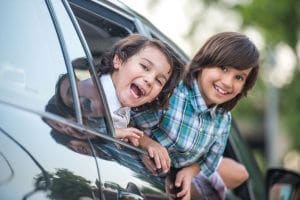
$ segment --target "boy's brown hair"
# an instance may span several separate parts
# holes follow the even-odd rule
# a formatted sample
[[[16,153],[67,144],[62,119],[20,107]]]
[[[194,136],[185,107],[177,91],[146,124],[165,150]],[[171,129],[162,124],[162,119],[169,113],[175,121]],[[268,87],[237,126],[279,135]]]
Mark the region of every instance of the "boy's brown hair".
[[[159,49],[165,56],[169,63],[171,67],[172,72],[170,77],[160,93],[155,100],[152,102],[135,109],[154,109],[163,108],[167,106],[170,97],[174,89],[177,85],[182,76],[184,69],[184,63],[180,58],[168,45],[164,43],[159,40],[153,38],[149,38],[138,34],[132,34],[120,40],[114,45],[112,50],[105,55],[101,61],[99,69],[99,74],[112,73],[114,69],[113,66],[113,60],[114,56],[118,56],[123,63],[127,61],[131,57],[139,53],[143,49],[150,46]]]
[[[186,73],[184,78],[184,82],[190,89],[192,86],[192,82],[202,70],[204,68],[214,67],[219,66],[232,67],[236,69],[241,70],[252,68],[246,80],[243,88],[240,94],[239,94],[234,98],[218,106],[223,108],[228,111],[234,108],[237,103],[241,97],[246,96],[248,91],[254,86],[257,79],[259,68],[259,53],[256,47],[250,40],[247,36],[236,32],[221,32],[209,38],[199,51],[198,51],[189,64],[187,73]]]

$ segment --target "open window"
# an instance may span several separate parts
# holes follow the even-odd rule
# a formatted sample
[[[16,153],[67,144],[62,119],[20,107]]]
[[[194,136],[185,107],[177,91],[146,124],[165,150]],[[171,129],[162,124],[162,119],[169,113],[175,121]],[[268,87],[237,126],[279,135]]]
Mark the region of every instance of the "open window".
[[[95,62],[99,61],[104,53],[112,47],[115,42],[131,33],[136,32],[135,26],[133,22],[120,15],[116,12],[114,12],[99,4],[91,2],[84,1],[84,3],[79,0],[71,0],[70,3],[72,10],[75,15],[90,49]]]

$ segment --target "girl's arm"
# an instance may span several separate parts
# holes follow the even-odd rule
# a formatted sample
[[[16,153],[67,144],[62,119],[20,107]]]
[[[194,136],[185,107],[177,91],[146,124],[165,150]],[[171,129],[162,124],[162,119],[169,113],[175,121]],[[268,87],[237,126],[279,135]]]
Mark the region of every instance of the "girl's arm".
[[[123,140],[127,142],[128,141],[134,145],[134,146],[138,146],[139,144],[139,138],[140,140],[143,136],[144,135],[142,131],[138,129],[131,127],[129,128],[121,128],[115,129],[116,137],[117,138]]]

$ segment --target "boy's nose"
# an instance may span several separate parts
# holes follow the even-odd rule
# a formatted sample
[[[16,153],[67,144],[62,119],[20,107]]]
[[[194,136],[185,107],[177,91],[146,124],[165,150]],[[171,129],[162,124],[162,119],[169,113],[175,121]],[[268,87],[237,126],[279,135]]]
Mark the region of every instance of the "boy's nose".
[[[229,88],[232,86],[233,82],[233,77],[228,75],[226,77],[225,75],[222,79],[222,81],[223,85]]]

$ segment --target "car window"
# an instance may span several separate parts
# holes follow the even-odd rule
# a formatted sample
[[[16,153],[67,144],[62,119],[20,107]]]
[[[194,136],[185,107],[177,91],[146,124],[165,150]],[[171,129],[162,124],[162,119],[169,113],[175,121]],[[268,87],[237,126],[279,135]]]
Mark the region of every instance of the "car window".
[[[128,20],[116,13],[99,4],[88,2],[82,3],[82,1],[71,1],[70,4],[73,11],[77,19],[82,31],[89,46],[91,52],[95,60],[99,61],[105,52],[109,50],[113,45],[117,41],[122,38],[125,37],[134,31],[134,24],[132,21]],[[126,23],[126,26],[121,25]],[[118,21],[115,20],[118,19]]]

